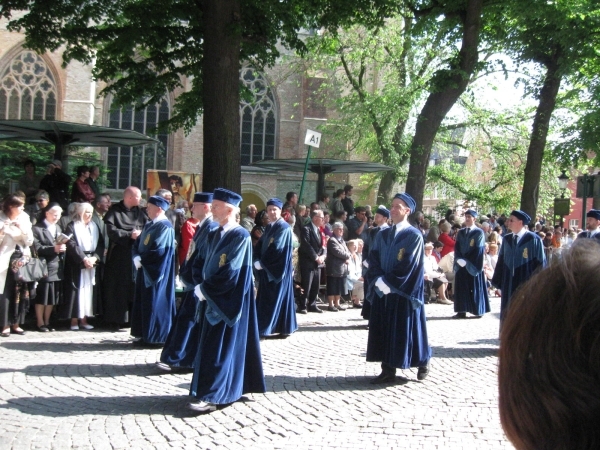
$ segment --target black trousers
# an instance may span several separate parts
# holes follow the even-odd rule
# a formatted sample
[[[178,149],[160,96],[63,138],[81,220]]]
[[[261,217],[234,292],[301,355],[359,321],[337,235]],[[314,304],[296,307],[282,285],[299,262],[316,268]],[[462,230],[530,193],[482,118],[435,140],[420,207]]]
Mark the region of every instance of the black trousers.
[[[317,300],[320,284],[320,267],[313,268],[313,265],[308,266],[300,262],[301,286],[304,292],[299,299],[299,310],[307,309],[313,309],[317,307],[316,300]]]

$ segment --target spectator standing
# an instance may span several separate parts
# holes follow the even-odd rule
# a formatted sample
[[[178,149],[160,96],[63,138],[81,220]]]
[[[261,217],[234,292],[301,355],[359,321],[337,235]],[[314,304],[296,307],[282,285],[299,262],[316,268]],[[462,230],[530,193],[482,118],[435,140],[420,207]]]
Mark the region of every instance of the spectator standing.
[[[25,193],[26,197],[26,201],[25,206],[32,205],[34,202],[36,194],[39,188],[42,176],[36,174],[36,168],[35,163],[30,159],[28,159],[23,163],[25,172],[18,180],[19,190]]]
[[[176,261],[175,250],[176,246],[175,233],[171,224],[165,213],[169,208],[170,204],[168,200],[159,196],[153,196],[148,199],[147,212],[150,221],[146,223],[142,232],[135,241],[132,248],[133,263],[136,269],[135,280],[135,291],[131,323],[131,335],[138,338],[133,345],[142,346],[150,346],[164,344],[171,327],[176,310],[175,303],[175,271]]]
[[[97,182],[100,176],[100,171],[99,166],[91,166],[89,170],[89,177],[85,181],[90,187],[94,194],[94,198],[97,199],[99,198],[101,194],[99,186]]]
[[[365,207],[359,206],[354,209],[354,217],[347,221],[348,236],[348,240],[361,239],[365,242],[368,238],[368,227],[367,222],[368,220]]]
[[[42,190],[38,190],[35,196],[35,203],[32,204],[25,207],[25,212],[29,215],[32,226],[38,221],[41,210],[45,208],[48,204],[50,200],[49,195],[46,191]]]
[[[131,257],[133,244],[141,233],[144,226],[148,220],[146,213],[140,208],[141,192],[137,187],[131,186],[125,189],[123,200],[111,206],[104,218],[109,239],[109,248],[106,257],[103,288],[104,292],[104,318],[106,322],[111,323],[118,328],[129,321],[129,316],[134,293],[133,268]]]
[[[91,204],[95,201],[95,196],[94,192],[91,187],[86,181],[89,177],[90,173],[90,169],[86,166],[78,166],[77,169],[77,178],[73,184],[71,191],[71,202],[83,203],[86,202]]]
[[[49,276],[39,281],[36,290],[36,296],[34,300],[38,331],[43,332],[55,331],[50,322],[50,317],[54,306],[58,305],[62,299],[62,283],[64,268],[64,254],[66,250],[66,245],[56,241],[63,231],[58,224],[62,209],[57,202],[51,202],[42,211],[43,219],[37,222],[33,228],[34,248],[39,257],[46,260]]]
[[[332,225],[333,235],[327,242],[327,256],[325,261],[327,278],[327,288],[328,310],[332,312],[345,311],[345,308],[340,305],[340,301],[341,295],[345,293],[346,276],[348,272],[348,261],[351,255],[343,238],[343,223],[336,222]]]
[[[252,229],[250,233],[253,247],[255,247],[269,222],[269,219],[266,210],[262,210],[258,212],[255,218],[255,225]]]
[[[335,214],[345,210],[342,200],[345,198],[345,191],[342,189],[338,189],[335,194],[333,199],[331,203],[331,208],[330,208],[332,217],[336,215]]]
[[[59,160],[55,160],[47,166],[47,173],[40,182],[40,189],[44,190],[49,193],[50,201],[58,203],[63,210],[67,210],[69,202],[69,192],[71,181],[71,177],[62,170],[62,162]]]
[[[95,328],[87,322],[88,317],[92,317],[96,314],[100,302],[99,292],[96,283],[96,267],[103,259],[105,246],[105,242],[101,232],[96,223],[92,220],[94,211],[92,205],[88,203],[78,203],[75,212],[75,219],[67,227],[65,234],[72,236],[66,244],[66,254],[64,272],[64,300],[60,309],[61,318],[71,320],[71,330],[77,330],[81,329],[90,330]]]
[[[330,198],[328,194],[327,193],[323,193],[319,198],[319,202],[318,203],[321,210],[327,210],[331,209],[329,207]]]
[[[15,279],[11,264],[21,257],[30,255],[29,248],[34,242],[31,225],[28,215],[23,212],[25,202],[13,194],[8,194],[3,200],[0,215],[0,317],[1,337],[9,337],[10,333],[25,334],[20,326],[24,321],[29,303],[27,287],[19,286]]]
[[[351,197],[353,193],[353,186],[348,184],[344,186],[344,195],[341,199],[341,201],[343,208],[346,212],[348,218],[353,218],[355,213],[354,201]]]
[[[454,252],[456,241],[448,234],[451,230],[452,226],[449,222],[445,222],[440,225],[440,231],[439,240],[443,245],[441,253],[442,259],[447,253]]]
[[[348,273],[346,277],[346,290],[351,292],[351,297],[353,305],[353,308],[362,308],[362,302],[364,299],[364,278],[362,274],[362,259],[361,254],[362,248],[359,248],[359,240],[351,240],[347,242],[347,247],[350,253],[350,257],[348,261]]]
[[[500,327],[510,306],[513,294],[519,286],[527,281],[537,269],[545,267],[546,261],[543,245],[541,238],[534,233],[526,230],[525,226],[531,219],[529,215],[519,210],[512,211],[507,223],[512,232],[506,235],[503,241],[492,280],[492,285],[501,290],[501,308]]]
[[[293,233],[290,227],[281,217],[281,210],[283,203],[277,198],[272,198],[267,201],[267,213],[270,222],[266,227],[264,232],[254,249],[254,266],[256,270],[256,280],[258,287],[256,302],[257,311],[258,329],[260,337],[266,337],[277,333],[282,337],[286,337],[297,331],[297,327],[294,299],[292,253],[293,255]]]
[[[325,263],[325,250],[323,247],[323,241],[320,227],[323,225],[324,215],[322,210],[316,210],[311,213],[311,223],[303,228],[300,235],[299,262],[301,277],[301,284],[303,292],[299,299],[298,311],[302,314],[309,312],[322,313],[323,311],[317,307],[317,300],[320,283],[320,267]]]
[[[244,393],[263,393],[266,389],[263,373],[252,277],[252,244],[248,232],[235,222],[242,196],[226,189],[216,188],[213,194],[213,215],[220,226],[208,236],[210,241],[203,270],[204,280],[193,289],[200,302],[206,304],[199,318],[202,331],[194,364],[194,372],[189,394],[197,399],[188,405],[191,410],[203,413],[215,411],[218,405],[236,402]]]
[[[422,233],[408,223],[408,215],[414,211],[415,200],[406,193],[398,193],[393,199],[390,213],[394,226],[381,231],[377,235],[371,249],[368,274],[370,288],[374,293],[369,325],[369,331],[366,357],[367,361],[381,361],[382,373],[370,382],[374,384],[388,383],[396,381],[396,368],[418,367],[417,380],[423,380],[429,375],[429,361],[431,357],[431,349],[428,344],[426,318],[424,309],[423,286],[424,281],[423,260],[424,253]]]
[[[465,319],[467,312],[478,318],[490,311],[489,299],[484,271],[485,238],[484,231],[475,225],[476,211],[470,209],[465,212],[465,227],[458,232],[454,251],[455,263],[454,267],[455,277],[453,289],[454,293],[454,308],[456,315],[452,318]]]
[[[240,225],[244,228],[250,233],[255,224],[255,219],[258,212],[256,205],[251,204],[246,207],[246,216],[241,220]]]

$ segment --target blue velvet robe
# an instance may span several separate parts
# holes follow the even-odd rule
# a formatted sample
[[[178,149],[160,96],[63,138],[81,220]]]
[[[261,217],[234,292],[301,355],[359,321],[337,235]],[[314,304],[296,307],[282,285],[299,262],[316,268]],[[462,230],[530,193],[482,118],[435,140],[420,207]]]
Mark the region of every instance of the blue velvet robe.
[[[181,303],[161,354],[160,361],[173,367],[182,367],[189,368],[193,367],[199,343],[201,324],[195,320],[199,303],[198,298],[194,295],[193,290],[195,285],[202,283],[202,271],[209,241],[208,236],[211,231],[219,227],[218,223],[210,217],[203,221],[201,225],[196,228],[186,259],[180,269],[180,279],[184,285],[184,292]]]
[[[490,306],[486,283],[485,275],[483,271],[485,250],[485,235],[482,229],[476,228],[472,230],[465,228],[458,231],[455,245],[454,264],[455,280],[453,284],[454,300],[454,308],[455,312],[467,312],[477,316],[480,316],[490,311]],[[462,267],[456,262],[460,259],[466,260],[466,266]]]
[[[279,220],[266,226],[265,230],[254,249],[254,260],[260,263],[262,270],[256,271],[256,280],[258,284],[257,300],[256,298],[258,326],[260,336],[266,336],[277,333],[288,335],[296,331],[297,327],[293,287],[293,273],[292,256],[293,250],[292,229],[281,217]]]
[[[577,239],[584,238],[593,239],[600,243],[600,233],[596,233],[594,236],[590,236],[590,232],[588,231],[583,231],[577,235]]]
[[[364,287],[365,287],[363,305],[361,311],[361,315],[364,319],[368,320],[370,316],[371,306],[372,301],[371,298],[372,296],[368,288],[369,286],[368,270],[363,265],[363,269]],[[365,261],[369,264],[371,252],[371,246],[382,227],[378,226],[369,230],[368,235],[368,239],[364,242],[363,253],[362,252],[363,261]],[[384,229],[388,227],[386,224]]]
[[[492,280],[492,284],[497,288],[501,290],[501,322],[507,313],[511,298],[516,289],[530,278],[535,271],[546,266],[546,261],[542,239],[535,233],[527,231],[519,241],[516,246],[514,242],[514,234],[510,233],[504,237],[501,245],[497,263]]]
[[[366,361],[381,361],[392,367],[398,368],[421,367],[427,365],[431,355],[431,349],[428,344],[426,317],[424,307],[424,271],[423,267],[424,249],[423,237],[419,230],[411,226],[401,231],[394,237],[396,227],[391,227],[380,231],[371,246],[368,273],[372,303],[369,324],[369,330]],[[375,285],[379,277],[383,277],[384,282],[391,288],[391,292],[385,296]]]
[[[207,252],[200,289],[206,300],[200,303],[207,303],[200,318],[202,323],[199,347],[194,364],[194,372],[189,394],[200,400],[217,404],[226,404],[236,401],[245,393],[264,393],[266,389],[263,373],[252,277],[252,245],[249,233],[239,225],[226,232],[216,244],[214,238],[218,231],[209,234],[210,243]]]
[[[145,343],[164,343],[170,330],[176,312],[175,301],[175,236],[173,227],[167,219],[156,222],[148,222],[140,235],[133,244],[132,251],[133,258],[140,255],[142,267],[135,272],[135,291],[131,325],[131,335],[141,338]]]

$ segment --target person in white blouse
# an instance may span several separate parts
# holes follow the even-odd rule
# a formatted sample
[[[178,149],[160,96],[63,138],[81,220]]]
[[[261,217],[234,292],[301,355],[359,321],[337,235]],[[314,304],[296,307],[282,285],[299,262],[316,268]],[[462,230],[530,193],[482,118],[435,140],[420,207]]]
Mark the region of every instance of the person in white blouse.
[[[444,304],[452,304],[452,302],[446,298],[446,292],[448,281],[439,267],[433,254],[433,243],[426,243],[424,249],[425,256],[424,259],[424,275],[425,281],[433,283],[432,285],[438,296],[437,303]]]

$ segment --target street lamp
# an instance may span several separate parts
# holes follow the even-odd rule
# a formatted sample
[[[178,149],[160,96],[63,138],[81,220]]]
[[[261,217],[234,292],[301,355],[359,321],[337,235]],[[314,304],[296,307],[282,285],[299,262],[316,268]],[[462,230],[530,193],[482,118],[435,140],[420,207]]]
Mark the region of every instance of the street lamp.
[[[569,181],[569,177],[566,175],[564,169],[561,174],[561,175],[558,176],[558,181],[559,187],[562,191],[562,197],[560,198],[564,198],[565,190],[567,187]]]
[[[567,187],[570,178],[566,175],[564,169],[558,177],[558,181],[559,187],[562,191],[560,199],[555,198],[554,203],[554,216],[560,216],[560,226],[562,230],[564,223],[564,215],[568,215],[570,211],[570,199],[565,199],[565,191]]]

